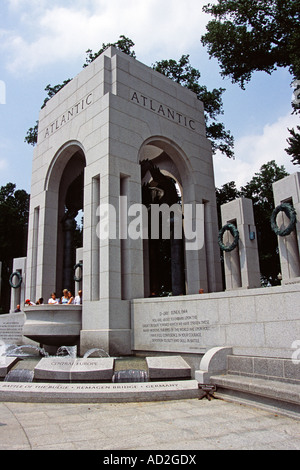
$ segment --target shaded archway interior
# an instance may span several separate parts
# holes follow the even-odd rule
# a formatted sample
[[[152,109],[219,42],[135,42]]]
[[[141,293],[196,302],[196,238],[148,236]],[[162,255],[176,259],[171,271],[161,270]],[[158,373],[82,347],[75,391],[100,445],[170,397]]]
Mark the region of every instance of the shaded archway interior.
[[[62,172],[59,187],[58,211],[57,232],[56,289],[59,294],[63,289],[67,289],[74,293],[75,284],[74,277],[74,267],[76,263],[76,249],[82,247],[82,230],[79,229],[76,219],[79,213],[82,215],[84,204],[84,170],[86,163],[84,154],[81,149],[76,148],[73,154],[68,160]],[[63,153],[60,158],[64,157]]]
[[[183,197],[181,172],[167,150],[172,148],[160,141],[152,142],[144,146],[141,151],[140,156],[142,183],[142,202],[148,209],[148,238],[144,243],[144,266],[145,288],[145,297],[153,296],[183,295],[186,293],[184,241],[183,230],[181,239],[174,238],[174,222],[175,216],[173,212],[170,213],[170,238],[164,237],[160,224],[159,239],[153,239],[151,231],[153,222],[151,218],[151,208],[153,204],[161,205],[165,204],[171,207],[177,204],[181,206]],[[162,224],[161,218],[159,223]]]

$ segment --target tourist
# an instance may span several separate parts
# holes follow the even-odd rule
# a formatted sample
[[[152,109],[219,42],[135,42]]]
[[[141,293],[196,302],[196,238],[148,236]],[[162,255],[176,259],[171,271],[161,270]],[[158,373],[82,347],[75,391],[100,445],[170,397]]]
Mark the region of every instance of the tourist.
[[[44,300],[45,299],[41,298],[36,302],[36,305],[43,305],[44,304]]]
[[[57,299],[56,294],[54,291],[51,295],[50,299],[48,300],[48,304],[59,304],[59,300]]]
[[[70,300],[68,295],[68,291],[69,290],[65,289],[63,291],[63,297],[62,295],[60,303],[64,305],[65,305],[69,304],[69,300]]]
[[[35,304],[34,303],[29,300],[31,299],[27,299],[25,302],[25,306],[28,306],[26,307],[30,306],[34,306]]]
[[[68,303],[69,305],[74,303],[74,298],[71,292],[72,291],[68,291],[68,295],[69,301]]]
[[[18,304],[14,312],[14,313],[18,313],[21,312],[20,305]]]
[[[82,290],[79,290],[78,293],[79,294],[75,297],[74,302],[75,305],[81,305],[82,303]]]

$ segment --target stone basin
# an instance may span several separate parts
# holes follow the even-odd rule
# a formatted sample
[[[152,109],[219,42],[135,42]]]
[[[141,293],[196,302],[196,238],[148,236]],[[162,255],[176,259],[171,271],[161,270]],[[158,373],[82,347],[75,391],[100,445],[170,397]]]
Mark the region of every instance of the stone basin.
[[[82,327],[82,306],[72,305],[42,305],[38,306],[27,307],[24,309],[25,317],[25,321],[23,329],[23,335],[28,338],[42,345],[55,346],[72,346],[77,344],[79,340]]]

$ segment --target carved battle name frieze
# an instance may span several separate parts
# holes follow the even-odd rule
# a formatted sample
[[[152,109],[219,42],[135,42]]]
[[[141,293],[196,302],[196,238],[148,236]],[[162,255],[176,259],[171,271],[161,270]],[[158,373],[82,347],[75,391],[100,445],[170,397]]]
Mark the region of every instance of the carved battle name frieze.
[[[189,117],[180,112],[176,111],[170,107],[144,95],[135,91],[131,91],[131,102],[141,106],[175,123],[185,127],[193,131],[197,131],[197,122]]]
[[[61,128],[67,123],[78,115],[93,103],[93,93],[89,93],[88,95],[66,111],[66,112],[48,126],[45,131],[44,136],[45,139],[49,137],[54,133]]]

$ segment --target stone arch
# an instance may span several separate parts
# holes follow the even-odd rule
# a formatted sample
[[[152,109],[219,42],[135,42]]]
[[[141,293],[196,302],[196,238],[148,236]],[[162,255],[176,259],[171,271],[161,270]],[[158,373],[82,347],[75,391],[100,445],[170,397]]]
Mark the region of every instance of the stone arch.
[[[82,144],[78,141],[69,141],[62,146],[56,153],[51,162],[48,169],[45,180],[44,189],[46,191],[53,191],[57,190],[57,186],[66,165],[76,152],[81,151],[85,156],[85,150]]]
[[[179,146],[173,140],[160,136],[154,136],[147,139],[142,145],[139,152],[139,162],[145,159],[153,160],[155,164],[161,165],[165,174],[168,174],[175,178],[180,187],[181,193],[185,200],[193,199],[193,195],[189,194],[194,183],[192,166],[187,156]]]
[[[78,141],[70,141],[63,145],[55,155],[50,164],[48,170],[45,180],[45,192],[46,196],[45,219],[47,223],[56,235],[55,242],[51,247],[53,261],[55,268],[52,273],[54,290],[60,294],[63,288],[71,289],[74,293],[74,266],[76,263],[76,245],[75,241],[76,227],[76,218],[79,211],[83,211],[84,189],[84,170],[86,166],[86,159],[83,146]],[[46,258],[50,258],[50,245],[49,252]]]
[[[185,244],[182,230],[182,238],[180,241],[171,235],[170,240],[165,239],[153,240],[149,232],[148,240],[144,241],[144,267],[145,289],[145,296],[158,295],[163,295],[163,290],[166,293],[171,291],[173,295],[182,295],[186,293],[186,287]],[[150,161],[150,166],[158,167],[161,174],[166,177],[175,181],[176,192],[180,194],[179,201],[181,212],[183,207],[183,200],[190,200],[193,196],[193,173],[188,158],[180,148],[173,142],[169,139],[161,137],[153,137],[146,140],[141,147],[139,153],[139,160],[142,166],[142,181],[143,193],[145,187],[151,186],[153,178],[149,171],[144,170],[148,165],[146,161]],[[170,197],[170,199],[162,197],[160,204],[166,203],[171,207],[176,200],[176,196]],[[143,196],[143,203],[145,203],[145,196]]]

